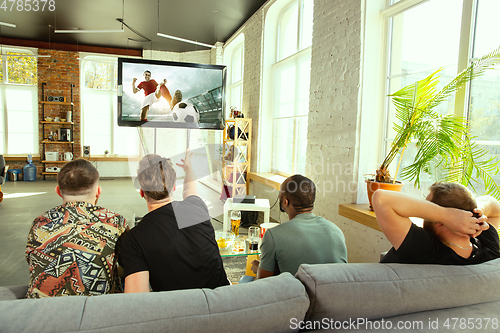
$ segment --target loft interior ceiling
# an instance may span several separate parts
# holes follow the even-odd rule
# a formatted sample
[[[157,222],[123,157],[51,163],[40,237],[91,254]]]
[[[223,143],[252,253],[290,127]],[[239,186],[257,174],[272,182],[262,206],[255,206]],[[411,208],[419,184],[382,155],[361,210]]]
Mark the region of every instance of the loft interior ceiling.
[[[157,36],[157,32],[213,45],[217,42],[226,42],[230,36],[267,1],[265,0],[160,0],[160,8],[158,20],[158,0],[84,0],[55,0],[55,11],[48,11],[48,0],[43,11],[16,11],[17,0],[10,12],[11,1],[7,1],[7,10],[0,9],[0,21],[16,24],[16,28],[0,26],[1,37],[48,42],[57,43],[136,49],[150,49],[173,52],[183,52],[208,49],[205,47]],[[123,25],[115,19],[122,18],[122,6],[124,2],[124,12],[123,19],[126,24],[152,41],[144,43],[128,39],[142,39],[126,27],[122,33],[55,34],[53,29],[64,30],[74,29],[87,30],[119,30]],[[44,2],[39,0],[40,9]]]

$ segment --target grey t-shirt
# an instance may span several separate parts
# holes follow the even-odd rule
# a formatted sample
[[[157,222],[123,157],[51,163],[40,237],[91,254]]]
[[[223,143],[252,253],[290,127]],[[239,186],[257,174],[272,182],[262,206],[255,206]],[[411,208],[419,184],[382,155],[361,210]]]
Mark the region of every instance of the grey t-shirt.
[[[276,271],[277,267],[280,273],[285,272],[289,272],[294,275],[301,264],[347,263],[347,252],[344,236],[340,228],[333,223],[312,213],[304,213],[296,216],[288,222],[267,230],[263,238],[261,246],[260,267],[265,270],[270,271]]]

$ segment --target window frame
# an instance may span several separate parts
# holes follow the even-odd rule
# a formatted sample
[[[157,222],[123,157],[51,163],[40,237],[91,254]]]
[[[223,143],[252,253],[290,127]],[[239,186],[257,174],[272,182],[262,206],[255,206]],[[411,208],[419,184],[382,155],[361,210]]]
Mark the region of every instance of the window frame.
[[[6,90],[10,87],[26,87],[26,89],[32,88],[33,100],[32,118],[33,124],[32,141],[33,147],[33,151],[21,153],[21,155],[30,154],[34,156],[39,156],[39,133],[38,126],[39,122],[38,107],[38,71],[37,73],[36,84],[25,84],[8,82],[8,59],[10,56],[6,53],[26,53],[33,57],[38,57],[38,50],[34,48],[11,46],[0,45],[0,51],[2,78],[0,81],[0,100],[2,104],[1,108],[2,116],[2,130],[1,134],[3,143],[0,150],[4,156],[15,155],[20,155],[19,153],[15,153],[9,152],[9,136],[8,115],[9,111],[7,107],[7,97]]]
[[[81,117],[82,145],[86,145],[85,141],[85,137],[87,135],[85,128],[85,103],[84,99],[87,91],[98,91],[109,96],[112,108],[110,114],[110,125],[108,129],[109,137],[109,156],[128,157],[140,157],[141,151],[138,137],[135,138],[137,145],[137,151],[126,155],[115,153],[116,143],[120,141],[116,136],[117,135],[115,126],[117,126],[117,101],[116,101],[118,85],[117,79],[118,63],[118,56],[114,56],[107,54],[88,53],[80,52],[80,73],[81,107]],[[89,88],[85,87],[85,64],[90,61],[111,64],[110,83],[110,88]],[[101,154],[92,154],[95,156],[104,156],[104,152]]]
[[[378,15],[377,19],[372,19],[366,22],[365,27],[370,25],[370,29],[365,29],[364,43],[366,52],[378,54],[375,61],[365,58],[363,63],[362,102],[361,110],[362,114],[360,133],[360,158],[358,166],[358,180],[357,203],[367,203],[366,186],[364,181],[367,174],[373,174],[385,156],[391,139],[388,134],[392,125],[389,121],[389,107],[391,102],[387,95],[389,94],[391,57],[392,43],[392,18],[430,0],[403,0],[387,5],[385,0],[368,4],[367,19]],[[471,64],[475,32],[475,28],[477,16],[478,0],[462,0],[462,12],[459,36],[460,34],[459,48],[457,56],[457,74]],[[467,84],[466,88],[460,91],[455,95],[454,114],[469,119],[469,109],[471,90],[471,85]],[[426,192],[426,188],[415,189],[411,186],[404,186],[403,190],[416,194]],[[375,96],[368,91],[373,88],[373,79],[383,88],[378,88]],[[371,39],[379,43],[379,47],[375,46]],[[374,67],[378,67],[378,71],[373,71]],[[372,111],[375,106],[378,112]],[[485,142],[477,141],[479,145]],[[376,34],[383,36],[378,38]]]
[[[227,67],[228,71],[227,76],[227,82],[226,103],[229,107],[233,107],[240,108],[239,111],[243,111],[243,95],[244,77],[245,73],[244,69],[245,59],[245,43],[244,34],[241,34],[228,44],[224,51],[224,62]],[[241,57],[241,77],[239,80],[233,81],[233,77],[234,69],[233,62],[235,58],[236,53],[239,53]],[[236,105],[232,99],[232,90],[239,88],[240,90],[238,105]],[[226,114],[225,116],[227,120],[229,117],[230,108],[226,108]]]
[[[274,74],[276,66],[283,62],[296,61],[303,56],[305,52],[309,52],[309,59],[310,61],[312,45],[303,48],[303,32],[304,20],[303,16],[305,0],[284,1],[276,1],[270,8],[266,14],[264,30],[263,81],[261,86],[262,92],[262,105],[260,114],[258,152],[259,155],[257,169],[258,172],[270,172],[284,176],[289,176],[288,170],[279,170],[277,167],[274,154],[275,148],[278,144],[275,137],[275,121],[283,117],[275,117],[274,112],[275,80]],[[279,59],[281,43],[280,38],[280,29],[282,29],[282,19],[286,12],[295,5],[298,9],[297,26],[297,40],[295,53]],[[298,118],[303,118],[305,115],[297,115],[294,109],[294,119],[292,159],[293,160],[291,172],[293,173],[297,171],[297,164],[299,146],[298,141],[299,136],[297,132],[298,122]],[[293,102],[295,106],[300,101],[296,99]],[[296,71],[296,77],[301,73]]]

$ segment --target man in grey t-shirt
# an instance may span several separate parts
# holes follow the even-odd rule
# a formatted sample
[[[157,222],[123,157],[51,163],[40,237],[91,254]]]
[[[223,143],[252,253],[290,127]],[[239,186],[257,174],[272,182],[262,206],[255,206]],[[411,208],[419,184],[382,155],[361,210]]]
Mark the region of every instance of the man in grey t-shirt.
[[[285,272],[295,274],[301,264],[347,263],[347,252],[344,235],[341,230],[333,223],[312,213],[315,199],[316,189],[313,181],[301,175],[296,174],[288,178],[282,183],[279,196],[280,210],[288,214],[290,221],[267,230],[262,240],[260,262],[256,259],[252,264],[252,271],[257,274],[257,280]]]

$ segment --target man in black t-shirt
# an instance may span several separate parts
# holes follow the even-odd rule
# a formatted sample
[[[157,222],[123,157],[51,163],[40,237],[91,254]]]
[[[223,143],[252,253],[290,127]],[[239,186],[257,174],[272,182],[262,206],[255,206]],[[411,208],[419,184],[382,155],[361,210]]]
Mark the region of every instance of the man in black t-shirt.
[[[500,224],[500,203],[494,198],[490,196],[484,196],[474,199],[471,192],[465,187],[459,184],[442,182],[433,184],[430,188],[430,193],[425,200],[420,200],[402,193],[382,190],[377,190],[372,197],[373,207],[382,230],[393,246],[381,262],[386,263],[443,264],[450,265],[460,265],[477,264],[500,257],[500,245],[497,230]],[[418,217],[424,219],[423,229],[412,223],[409,217]]]
[[[198,195],[195,178],[191,164],[191,154],[188,150],[181,164],[177,163],[185,172],[183,187],[183,201],[173,201],[172,195],[175,190],[176,173],[170,160],[154,154],[147,155],[140,161],[137,179],[140,185],[140,195],[145,199],[149,211],[138,224],[122,237],[120,263],[125,273],[125,293],[143,292],[158,291],[198,288],[214,288],[229,284],[215,238],[215,234],[206,205]]]

